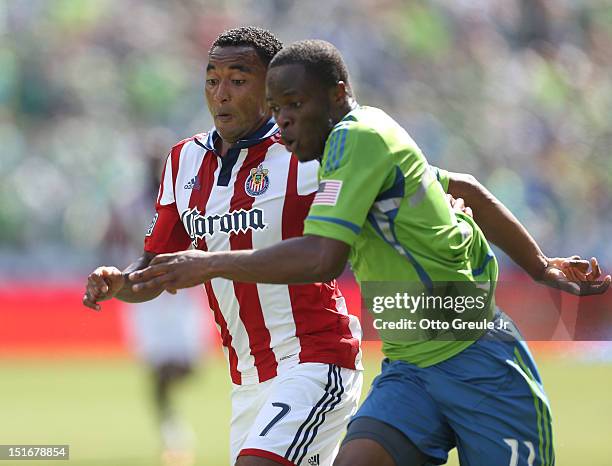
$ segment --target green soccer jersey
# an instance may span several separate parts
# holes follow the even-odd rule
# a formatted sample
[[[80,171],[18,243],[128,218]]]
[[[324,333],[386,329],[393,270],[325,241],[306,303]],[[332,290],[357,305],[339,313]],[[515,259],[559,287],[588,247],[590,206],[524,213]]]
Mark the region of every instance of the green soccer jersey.
[[[350,263],[358,282],[413,282],[421,285],[425,293],[441,282],[471,282],[486,285],[492,297],[497,276],[497,262],[482,232],[470,217],[452,211],[445,197],[448,186],[448,172],[430,166],[418,147],[405,130],[383,111],[372,107],[359,106],[346,115],[334,128],[327,139],[319,173],[320,185],[305,223],[304,233],[336,239],[351,245]],[[446,360],[466,348],[474,341],[454,341],[434,339],[415,341],[388,341],[382,334],[384,354],[392,360],[403,360],[425,367]],[[494,304],[491,298],[483,311],[483,317],[492,318]]]

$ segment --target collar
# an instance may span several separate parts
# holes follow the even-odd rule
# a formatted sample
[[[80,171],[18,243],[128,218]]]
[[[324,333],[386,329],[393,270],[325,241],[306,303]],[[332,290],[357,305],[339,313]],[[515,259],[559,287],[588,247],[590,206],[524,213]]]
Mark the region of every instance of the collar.
[[[352,115],[351,115],[356,109],[360,109],[361,107],[357,102],[356,100],[352,100],[352,103],[351,103],[349,112],[339,121],[341,122],[352,118]]]
[[[279,128],[276,124],[275,120],[271,117],[269,120],[251,134],[239,140],[232,145],[231,149],[243,149],[257,144],[279,132]],[[206,149],[215,152],[215,142],[221,137],[214,126],[206,136],[195,141],[200,145]]]

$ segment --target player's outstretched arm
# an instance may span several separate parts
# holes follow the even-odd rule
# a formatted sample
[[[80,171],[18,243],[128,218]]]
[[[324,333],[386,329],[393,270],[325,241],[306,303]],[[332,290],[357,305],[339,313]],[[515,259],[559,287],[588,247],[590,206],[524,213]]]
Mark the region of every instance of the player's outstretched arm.
[[[137,293],[133,291],[127,277],[131,272],[145,268],[156,255],[145,251],[143,255],[122,272],[117,267],[102,266],[95,269],[88,277],[85,291],[82,301],[85,306],[95,310],[101,310],[100,302],[105,301],[115,297],[126,302],[142,302],[150,300],[158,296],[164,289],[160,287],[156,289],[151,288]]]
[[[448,193],[470,206],[472,215],[488,240],[499,247],[535,280],[570,293],[578,295],[600,294],[606,291],[610,284],[610,275],[603,277],[599,265],[594,257],[591,262],[583,260],[578,256],[550,259],[546,257],[537,243],[526,229],[505,205],[501,202],[471,175],[456,173],[449,173]]]
[[[162,288],[172,292],[178,289],[195,286],[216,277],[221,277],[236,281],[278,284],[323,282],[337,277],[344,269],[350,249],[348,244],[332,239],[311,235],[286,240],[265,249],[223,252],[208,252],[192,250],[169,254],[161,254],[155,257],[147,268],[129,275],[133,290],[139,293],[145,290]]]
[[[507,254],[535,280],[541,279],[548,264],[547,258],[535,241],[524,227],[505,205],[501,202],[470,174],[449,173],[448,193],[454,197],[463,199],[472,209],[473,217],[489,241],[496,245]]]

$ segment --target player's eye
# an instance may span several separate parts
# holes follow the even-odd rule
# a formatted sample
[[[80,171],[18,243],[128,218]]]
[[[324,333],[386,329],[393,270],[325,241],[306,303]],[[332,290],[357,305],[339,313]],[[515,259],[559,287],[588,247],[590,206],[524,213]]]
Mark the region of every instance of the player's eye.
[[[278,113],[280,111],[280,107],[277,105],[273,104],[269,104],[269,109],[274,113]]]
[[[218,84],[218,79],[210,78],[208,79],[206,79],[206,84],[209,86],[214,86]]]
[[[302,103],[298,101],[299,102],[293,102],[289,104],[289,107],[295,109],[297,109],[301,107],[302,105]]]
[[[234,83],[232,84],[238,85],[242,85],[247,81],[243,79],[235,79],[231,81]]]

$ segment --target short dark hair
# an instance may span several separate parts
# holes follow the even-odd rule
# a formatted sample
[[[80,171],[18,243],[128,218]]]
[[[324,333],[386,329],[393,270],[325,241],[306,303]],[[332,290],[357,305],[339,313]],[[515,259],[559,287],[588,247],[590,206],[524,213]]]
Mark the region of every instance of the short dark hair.
[[[271,68],[283,65],[296,64],[303,65],[308,73],[317,78],[323,84],[328,87],[334,87],[340,80],[345,83],[350,93],[350,88],[348,72],[346,65],[340,53],[336,47],[327,41],[321,40],[304,40],[293,43],[279,52],[270,63],[269,68]]]
[[[275,55],[283,48],[283,43],[269,31],[258,27],[247,26],[227,30],[220,34],[215,40],[210,48],[209,53],[216,47],[247,46],[253,47],[266,67]]]

